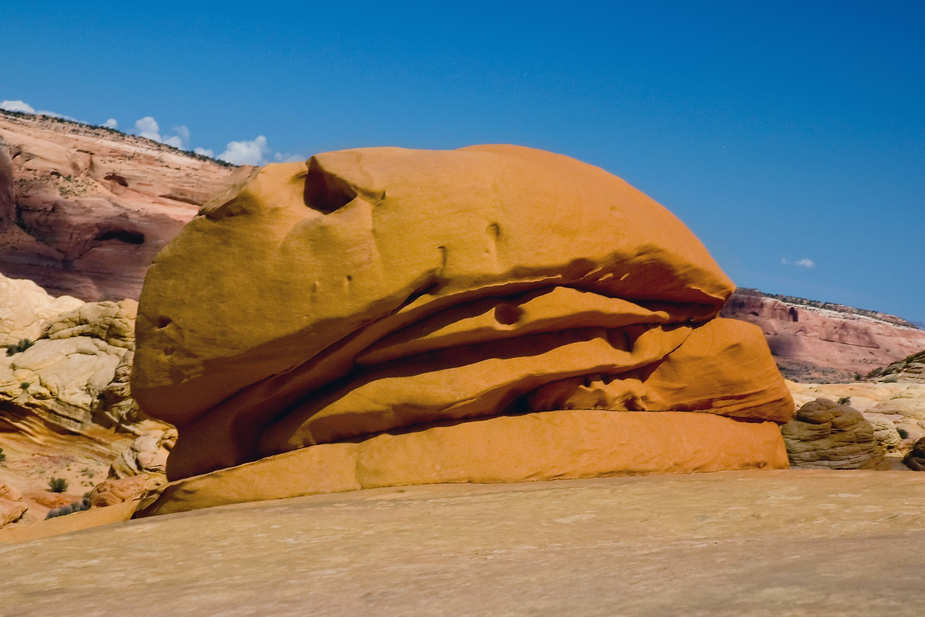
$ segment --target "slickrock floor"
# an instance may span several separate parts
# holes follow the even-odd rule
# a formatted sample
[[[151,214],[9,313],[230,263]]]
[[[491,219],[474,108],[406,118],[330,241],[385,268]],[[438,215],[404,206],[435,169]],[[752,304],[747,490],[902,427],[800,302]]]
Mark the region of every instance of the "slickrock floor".
[[[382,489],[233,506],[140,520],[27,543],[0,545],[0,614],[22,616],[78,613],[82,615],[329,615],[389,617],[403,615],[581,616],[648,615],[814,615],[919,615],[925,598],[921,561],[925,542],[925,474],[892,472],[773,471],[617,478],[504,485],[445,485]]]

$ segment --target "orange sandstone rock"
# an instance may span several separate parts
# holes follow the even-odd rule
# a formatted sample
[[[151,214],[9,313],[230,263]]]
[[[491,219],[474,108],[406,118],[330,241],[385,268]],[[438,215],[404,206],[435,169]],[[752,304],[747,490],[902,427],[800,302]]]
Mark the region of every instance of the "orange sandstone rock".
[[[180,436],[166,463],[170,479],[187,477],[318,444],[366,440],[378,433],[420,429],[431,422],[459,422],[459,449],[471,439],[485,439],[502,452],[531,431],[532,411],[591,408],[629,427],[620,410],[693,411],[741,419],[787,421],[793,404],[757,328],[714,318],[734,287],[692,233],[663,207],[604,170],[559,155],[513,146],[477,146],[449,152],[375,148],[320,154],[303,163],[269,165],[204,208],[156,258],[146,278],[139,309],[131,391],[145,413],[178,426]],[[708,468],[738,468],[746,458],[773,461],[782,444],[748,438],[742,442],[759,449],[721,464],[715,452]],[[663,447],[659,464],[603,464],[594,474],[678,470]],[[489,474],[471,470],[470,478],[524,478],[500,459]],[[507,416],[469,436],[466,428],[474,419]],[[630,423],[649,438],[671,425]],[[719,425],[712,424],[710,443],[726,443]],[[763,426],[727,421],[739,431]],[[561,434],[581,433],[580,422]]]
[[[442,483],[492,483],[584,478],[618,475],[703,472],[742,469],[787,469],[787,454],[776,423],[745,423],[712,415],[675,412],[656,413],[650,412],[618,413],[596,410],[563,410],[512,417],[504,416],[456,424],[446,423],[405,432],[379,435],[357,443],[321,444],[173,483],[142,515],[166,514],[222,505],[389,486]]]

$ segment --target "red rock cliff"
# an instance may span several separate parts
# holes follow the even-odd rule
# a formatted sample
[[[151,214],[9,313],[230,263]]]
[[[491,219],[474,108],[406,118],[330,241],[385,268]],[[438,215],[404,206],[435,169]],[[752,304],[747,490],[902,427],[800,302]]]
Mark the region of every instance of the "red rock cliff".
[[[229,166],[145,139],[106,129],[39,116],[0,113],[0,272],[9,277],[32,279],[54,295],[67,294],[87,300],[138,298],[144,275],[155,254],[197,213],[199,206],[249,174],[252,169]]]
[[[823,308],[779,300],[750,290],[740,290],[733,294],[722,311],[721,316],[747,321],[761,327],[780,369],[787,377],[801,381],[850,381],[858,374],[865,375],[873,369],[887,365],[925,348],[925,332],[897,317],[843,307]]]

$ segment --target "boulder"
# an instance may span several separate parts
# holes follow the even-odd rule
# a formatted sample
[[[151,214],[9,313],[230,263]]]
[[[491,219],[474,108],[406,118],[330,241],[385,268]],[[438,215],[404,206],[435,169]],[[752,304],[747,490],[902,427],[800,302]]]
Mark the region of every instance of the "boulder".
[[[109,473],[110,478],[121,479],[139,475],[162,476],[166,482],[166,463],[169,453],[176,441],[178,431],[172,429],[149,431],[137,438],[132,445],[121,453],[112,464]]]
[[[914,471],[925,471],[925,438],[919,438],[914,444],[912,448],[905,456],[903,460],[904,464]]]
[[[96,485],[91,492],[89,498],[90,507],[106,507],[132,500],[163,484],[144,474],[120,478],[110,478]]]
[[[884,460],[884,451],[875,436],[874,428],[859,411],[824,398],[818,398],[805,404],[797,411],[792,420],[780,427],[792,468],[874,469]]]
[[[0,528],[12,523],[19,521],[24,515],[29,508],[20,501],[16,501],[0,497]]]
[[[155,259],[144,283],[136,328],[138,338],[131,380],[132,392],[144,413],[177,426],[180,436],[167,461],[168,478],[184,478],[318,445],[364,442],[379,434],[418,434],[445,425],[458,452],[487,444],[496,452],[514,451],[533,425],[559,427],[526,449],[524,470],[499,460],[483,472],[466,462],[451,481],[539,478],[557,434],[566,443],[604,418],[634,417],[612,421],[650,441],[659,438],[648,419],[653,412],[688,412],[682,425],[707,455],[690,469],[748,468],[759,458],[771,467],[787,465],[776,454],[780,440],[759,437],[790,418],[794,405],[757,326],[715,318],[734,287],[693,234],[666,209],[608,172],[563,156],[514,146],[478,146],[447,152],[376,148],[319,154],[304,163],[270,165],[204,208]],[[648,466],[632,456],[613,467],[589,464],[596,475],[672,470],[672,454],[660,448],[659,463]],[[764,445],[757,450],[728,457],[708,444],[726,441],[732,424]],[[395,484],[435,481],[419,460],[420,471],[388,475]],[[399,460],[415,441],[387,441],[385,460]],[[424,448],[420,456],[433,456],[440,448]]]

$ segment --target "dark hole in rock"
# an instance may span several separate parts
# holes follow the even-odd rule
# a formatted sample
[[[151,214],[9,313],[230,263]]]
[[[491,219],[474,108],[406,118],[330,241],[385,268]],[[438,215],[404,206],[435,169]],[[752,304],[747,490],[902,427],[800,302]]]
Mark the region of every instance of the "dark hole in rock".
[[[306,178],[303,198],[306,205],[325,214],[333,212],[354,200],[358,194],[339,178],[324,171],[312,160],[309,166],[309,170]]]
[[[519,307],[509,304],[500,304],[495,308],[494,315],[496,320],[500,323],[506,325],[511,325],[517,322],[520,318],[523,311]]]
[[[127,180],[123,177],[113,173],[112,173],[105,176],[104,179],[108,181],[112,181],[124,187],[128,186]]]
[[[144,234],[138,231],[126,230],[120,230],[107,230],[99,232],[95,238],[95,240],[100,241],[115,240],[129,244],[140,245],[144,243],[145,239]]]

